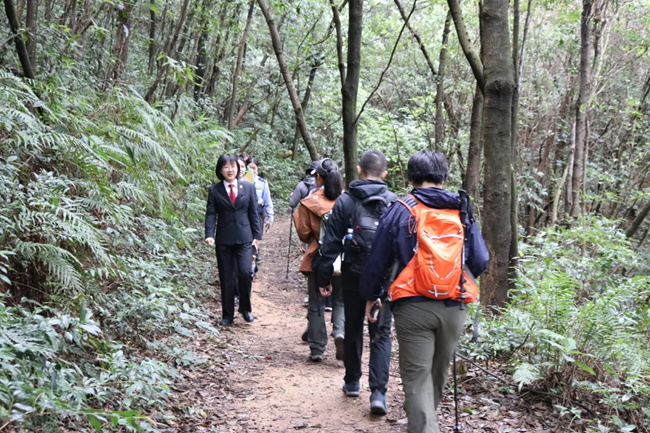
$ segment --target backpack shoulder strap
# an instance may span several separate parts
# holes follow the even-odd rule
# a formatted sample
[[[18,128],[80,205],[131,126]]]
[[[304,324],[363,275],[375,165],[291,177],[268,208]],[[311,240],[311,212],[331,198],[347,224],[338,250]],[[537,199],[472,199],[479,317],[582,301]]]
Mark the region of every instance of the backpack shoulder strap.
[[[409,232],[411,236],[417,232],[417,220],[416,215],[413,208],[420,204],[420,203],[415,197],[409,194],[402,198],[396,201],[401,204],[407,208],[411,214],[409,218],[408,224]]]

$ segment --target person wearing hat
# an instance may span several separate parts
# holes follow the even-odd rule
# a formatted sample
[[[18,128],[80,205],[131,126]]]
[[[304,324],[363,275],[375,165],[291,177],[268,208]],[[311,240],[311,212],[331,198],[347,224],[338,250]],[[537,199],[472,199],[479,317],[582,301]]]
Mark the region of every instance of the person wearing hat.
[[[290,199],[290,207],[293,211],[297,207],[301,200],[308,196],[315,188],[315,177],[314,177],[316,168],[318,165],[318,161],[313,161],[310,165],[306,170],[307,175],[304,179],[299,182],[294,190],[291,194]]]
[[[315,178],[316,170],[319,164],[319,161],[313,161],[306,170],[307,176],[299,182],[290,197],[290,207],[293,212],[300,202],[303,199],[316,189],[316,182]],[[332,302],[331,298],[326,298],[326,302],[325,311],[330,312],[332,311]],[[307,342],[308,334],[307,328],[302,335],[302,340]],[[306,296],[303,302],[304,306],[308,306],[308,296]],[[307,251],[308,244],[302,244],[303,251]]]

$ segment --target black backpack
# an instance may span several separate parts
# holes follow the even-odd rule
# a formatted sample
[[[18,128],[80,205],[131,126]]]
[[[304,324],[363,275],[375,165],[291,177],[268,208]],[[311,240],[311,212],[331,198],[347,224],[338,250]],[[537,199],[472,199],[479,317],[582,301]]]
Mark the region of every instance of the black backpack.
[[[389,193],[385,196],[380,195],[368,197],[362,200],[358,200],[350,195],[354,199],[355,203],[350,220],[349,228],[344,239],[343,258],[343,262],[346,266],[346,270],[358,276],[362,273],[369,256],[377,227],[381,217],[397,197],[393,193]]]

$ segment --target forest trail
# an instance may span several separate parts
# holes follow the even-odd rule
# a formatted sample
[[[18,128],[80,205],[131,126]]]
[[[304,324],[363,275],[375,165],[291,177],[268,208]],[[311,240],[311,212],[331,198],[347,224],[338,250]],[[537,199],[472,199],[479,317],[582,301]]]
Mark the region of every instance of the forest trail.
[[[185,419],[188,423],[181,422],[179,431],[242,432],[284,432],[305,429],[317,429],[322,432],[406,432],[406,415],[402,407],[403,398],[397,360],[399,348],[394,340],[388,396],[389,413],[384,417],[371,416],[369,412],[369,392],[367,385],[368,342],[366,334],[361,397],[349,399],[341,390],[344,373],[343,363],[335,359],[333,341],[330,337],[324,362],[316,365],[308,361],[309,347],[300,338],[306,324],[306,309],[302,303],[305,296],[306,280],[297,271],[300,259],[299,246],[294,232],[289,275],[286,279],[287,250],[290,218],[279,218],[264,239],[261,251],[264,259],[253,287],[253,311],[256,321],[249,325],[238,316],[233,326],[222,331],[223,341],[217,345],[211,341],[194,342],[194,350],[215,355],[217,348],[226,350],[215,356],[226,358],[214,361],[200,373],[187,373],[196,386],[184,385],[186,402],[202,415],[205,422],[197,426],[195,417]],[[462,405],[468,410],[462,415],[465,432],[550,432],[554,430],[542,425],[544,408],[529,408],[518,396],[495,394],[497,385],[481,376],[477,382],[477,373],[470,370],[465,379],[478,389],[465,390]],[[454,423],[452,396],[448,393],[438,412],[441,431],[451,431]],[[212,315],[215,322],[220,315],[220,306],[215,305]],[[330,314],[326,313],[331,332]]]

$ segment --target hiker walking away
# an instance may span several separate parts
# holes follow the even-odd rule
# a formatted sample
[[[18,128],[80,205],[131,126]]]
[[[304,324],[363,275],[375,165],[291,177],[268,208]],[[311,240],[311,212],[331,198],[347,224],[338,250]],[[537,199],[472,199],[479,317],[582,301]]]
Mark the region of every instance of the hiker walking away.
[[[313,161],[306,170],[307,176],[300,181],[290,196],[290,207],[293,213],[295,208],[299,205],[301,200],[308,196],[316,187],[315,182],[315,170],[318,165],[319,161]],[[303,341],[307,342],[307,329],[303,334]],[[304,306],[308,307],[308,295],[304,300]],[[307,244],[302,243],[303,253],[307,248]],[[331,312],[331,301],[330,299],[329,309]],[[326,309],[329,307],[326,303]]]
[[[335,260],[343,252],[343,258],[341,268],[343,297],[345,316],[345,334],[344,355],[345,373],[343,389],[347,396],[358,398],[360,391],[361,368],[366,300],[361,297],[359,290],[359,279],[367,261],[379,219],[390,205],[397,199],[396,195],[388,191],[387,186],[382,180],[387,174],[387,161],[385,155],[377,150],[368,150],[361,157],[357,170],[361,179],[353,181],[346,192],[339,197],[333,208],[321,249],[322,253],[318,274],[318,282],[322,296],[329,296],[331,289],[329,285]],[[392,316],[389,309],[382,316],[381,323],[370,324],[369,329],[371,343],[370,347],[369,378],[371,413],[385,416],[387,410],[386,395],[391,355],[391,328]]]
[[[313,161],[310,165],[306,170],[307,176],[299,182],[294,190],[291,194],[290,201],[290,207],[293,211],[297,207],[301,200],[308,196],[316,187],[315,182],[315,171],[320,161]]]
[[[319,252],[322,226],[327,224],[328,218],[336,200],[342,194],[342,177],[338,169],[338,165],[331,159],[327,158],[320,161],[315,170],[316,189],[299,203],[300,205],[294,215],[294,223],[300,240],[308,244],[307,250],[303,257],[299,271],[308,276],[308,319],[307,340],[310,346],[310,355],[309,359],[313,362],[322,362],[328,338],[324,312],[325,306],[325,297],[321,296],[317,282],[317,273],[319,266],[320,254]],[[334,302],[334,311],[332,312],[333,334],[338,352],[342,351],[344,334],[344,313],[340,290],[340,277],[332,279]],[[342,358],[342,353],[337,353],[337,358]]]
[[[247,162],[247,167],[254,173],[255,177],[254,183],[257,195],[258,205],[258,213],[260,221],[263,225],[264,230],[267,231],[271,229],[274,217],[273,205],[268,182],[263,178],[259,176],[259,160],[255,157],[250,157]],[[257,263],[262,262],[258,245],[257,259]]]
[[[476,224],[471,224],[471,209],[462,207],[469,204],[465,193],[457,194],[442,189],[448,173],[448,162],[442,153],[422,151],[412,156],[408,163],[408,177],[414,188],[410,194],[390,207],[379,223],[368,262],[361,276],[360,287],[361,296],[367,300],[366,309],[367,317],[374,305],[380,306],[387,271],[396,260],[399,276],[391,285],[389,291],[399,346],[399,365],[405,396],[404,406],[407,414],[409,433],[439,432],[436,414],[448,376],[449,365],[462,332],[467,310],[464,304],[475,301],[479,289],[472,275],[478,276],[486,269],[489,258]],[[469,211],[461,217],[461,208]]]
[[[205,221],[205,243],[215,247],[221,286],[221,296],[223,312],[221,326],[230,326],[234,320],[235,306],[235,280],[239,289],[239,311],[247,322],[253,322],[251,301],[252,267],[252,253],[261,238],[262,231],[257,211],[257,196],[253,184],[238,180],[239,169],[236,155],[225,154],[219,158],[216,168],[216,174],[220,181],[209,188]]]

